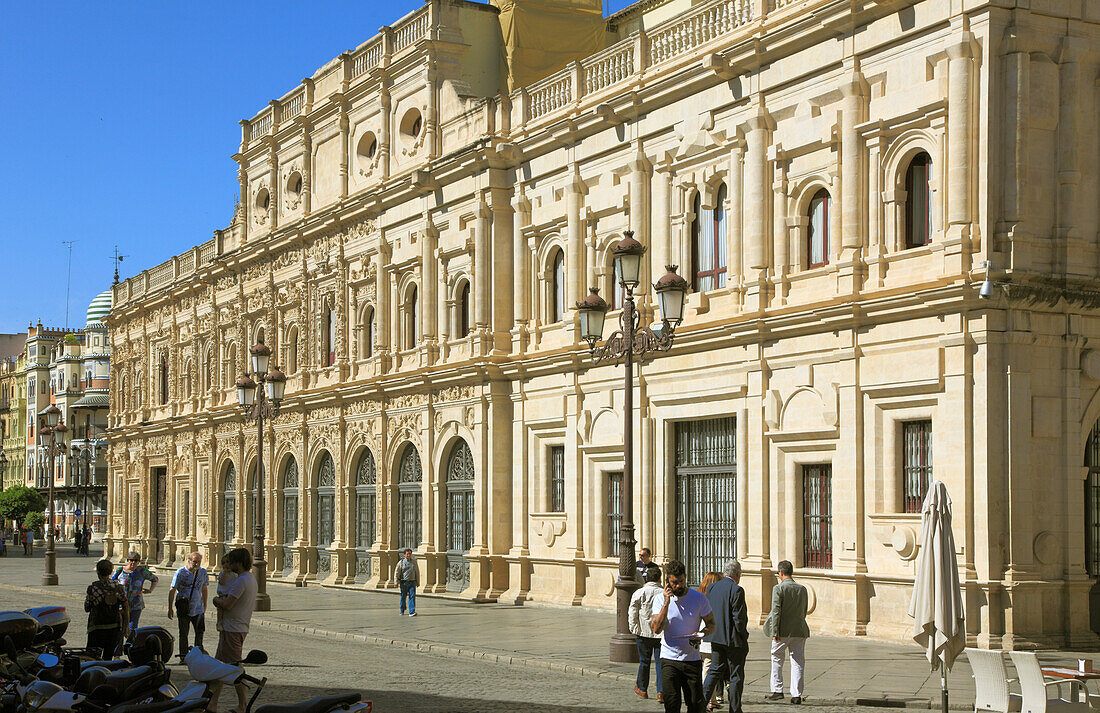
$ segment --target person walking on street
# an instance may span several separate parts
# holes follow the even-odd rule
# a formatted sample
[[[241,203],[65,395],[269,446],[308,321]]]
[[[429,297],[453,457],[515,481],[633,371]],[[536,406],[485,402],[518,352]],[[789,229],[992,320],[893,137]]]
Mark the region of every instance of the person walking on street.
[[[415,604],[415,594],[418,581],[418,568],[413,560],[411,548],[406,548],[403,552],[403,557],[395,569],[395,581],[400,585],[400,614],[404,615],[407,601],[409,616],[416,617]]]
[[[652,630],[662,635],[661,651],[662,695],[665,713],[679,713],[682,698],[688,713],[703,713],[705,705],[702,682],[699,632],[708,635],[714,631],[715,621],[707,597],[688,587],[685,566],[677,560],[672,560],[665,565],[666,586],[659,598],[660,608],[651,620]],[[659,603],[655,597],[654,607]]]
[[[81,544],[81,554],[86,557],[89,553],[89,549],[92,535],[92,529],[85,527],[83,530],[83,534]]]
[[[103,660],[111,660],[121,643],[123,633],[128,627],[129,609],[125,589],[111,578],[113,566],[109,559],[103,559],[96,563],[97,580],[87,587],[84,609],[88,614],[87,637],[87,648],[100,648]]]
[[[144,609],[144,592],[152,593],[158,582],[158,577],[145,566],[141,564],[141,555],[135,551],[131,551],[127,557],[127,562],[114,573],[112,579],[122,585],[126,591],[129,607],[129,627],[126,638],[130,639],[138,627],[141,615]],[[149,589],[145,591],[144,586],[147,581],[150,585]]]
[[[714,613],[715,626],[712,633],[707,637],[712,646],[712,664],[703,687],[705,697],[709,700],[712,693],[728,682],[730,712],[742,713],[742,698],[745,676],[744,667],[748,651],[748,617],[744,591],[740,586],[741,566],[737,560],[730,560],[723,569],[723,578],[708,587],[706,597]],[[712,704],[710,711],[718,706]]]
[[[704,637],[700,644],[700,652],[702,663],[702,673],[704,684],[704,690],[706,690],[705,684],[713,662],[713,649],[710,641]],[[710,586],[723,578],[722,573],[712,571],[705,574],[697,590],[702,594],[706,595]],[[707,698],[708,710],[712,709],[716,704],[721,702],[721,696],[725,690],[725,681],[720,681],[713,691],[711,696]],[[712,610],[715,610],[716,626],[719,620],[713,602],[711,602]]]
[[[178,621],[179,637],[179,657],[183,660],[190,649],[188,642],[189,630],[193,628],[194,632],[195,645],[205,653],[202,641],[205,628],[204,616],[207,604],[209,576],[206,569],[201,567],[202,555],[198,552],[193,552],[189,555],[186,565],[175,572],[172,580],[168,598],[168,618],[176,617]]]
[[[222,614],[218,648],[215,655],[217,660],[236,666],[243,658],[243,645],[249,629],[258,589],[256,580],[251,572],[252,557],[246,548],[237,548],[224,555],[223,564],[227,570],[236,576],[228,586],[225,594],[220,594],[214,598],[212,603]],[[246,687],[241,683],[235,685],[238,701],[235,711],[242,713],[246,710]],[[208,708],[212,710],[216,709],[219,689],[214,692]]]
[[[33,535],[30,529],[28,528],[23,530],[22,537],[24,552],[24,557],[33,554]]]
[[[659,568],[647,569],[645,584],[633,593],[628,610],[628,622],[630,632],[635,635],[639,663],[634,692],[641,698],[648,698],[648,690],[651,662],[656,653],[656,686],[658,702],[663,702],[661,674],[661,663],[659,652],[661,636],[653,631],[651,623],[654,613],[653,602],[661,593]]]
[[[82,537],[82,533],[80,529],[74,530],[73,539],[74,547],[79,555],[81,553]]]
[[[647,574],[651,571],[657,572],[658,576],[657,580],[659,583],[661,571],[659,566],[651,560],[651,551],[647,548],[641,548],[639,555],[639,559],[636,563],[637,572],[636,577],[637,581],[644,585],[647,581]]]
[[[777,565],[777,572],[780,582],[773,588],[771,610],[764,624],[764,635],[772,637],[771,650],[771,693],[767,696],[768,700],[779,700],[783,698],[783,666],[788,651],[790,655],[791,665],[791,704],[802,703],[804,680],[804,656],[806,640],[809,636],[809,629],[806,620],[808,605],[808,594],[806,588],[793,580],[793,566],[790,561],[784,560]]]

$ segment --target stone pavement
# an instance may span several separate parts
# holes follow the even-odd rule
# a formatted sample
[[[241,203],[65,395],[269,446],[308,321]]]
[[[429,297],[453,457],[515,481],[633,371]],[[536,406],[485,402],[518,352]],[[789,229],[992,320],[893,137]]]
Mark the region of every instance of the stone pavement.
[[[608,641],[615,628],[612,613],[532,605],[477,604],[441,597],[418,595],[418,617],[399,616],[397,591],[363,591],[315,586],[298,587],[272,582],[269,586],[274,611],[256,614],[253,621],[258,625],[315,636],[380,643],[441,654],[620,680],[627,689],[633,685],[635,665],[607,663]],[[939,706],[939,675],[932,673],[919,647],[854,638],[812,636],[807,645],[806,699],[818,703],[928,708]],[[62,584],[48,593],[82,600],[97,557],[76,557],[70,544],[59,549],[58,572]],[[0,588],[25,591],[29,595],[46,590],[41,585],[42,559],[39,552],[33,557],[11,556],[0,560]],[[766,638],[759,629],[751,631],[746,683],[746,701],[759,702],[768,691],[770,663]],[[973,709],[974,689],[969,666],[963,656],[949,675],[952,709]],[[159,618],[166,624],[167,580],[163,578],[159,589],[148,601],[143,624],[151,624]],[[1039,652],[1043,664],[1076,664],[1075,652]],[[33,596],[27,596],[27,607],[35,605]]]

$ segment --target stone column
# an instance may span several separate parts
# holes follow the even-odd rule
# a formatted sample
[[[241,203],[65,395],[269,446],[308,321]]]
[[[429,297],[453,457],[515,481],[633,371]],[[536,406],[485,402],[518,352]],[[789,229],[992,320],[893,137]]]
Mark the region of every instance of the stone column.
[[[670,222],[672,213],[671,204],[672,175],[671,168],[666,164],[656,166],[653,178],[651,228],[650,261],[653,274],[658,275],[664,275],[664,267],[671,262],[671,248],[670,241],[671,237]]]
[[[530,318],[530,266],[531,260],[523,233],[523,228],[530,223],[531,203],[526,197],[521,183],[512,204],[513,214],[512,236],[513,240],[513,299],[515,307],[514,321],[517,328],[524,328]]]
[[[776,301],[780,304],[784,304],[787,291],[786,282],[791,260],[787,230],[787,160],[779,149],[776,154],[774,168],[773,195],[773,208],[774,214],[772,222],[773,234],[773,241],[775,292]]]
[[[486,295],[492,305],[493,350],[497,353],[509,353],[511,346],[510,332],[514,319],[514,303],[512,299],[513,280],[509,272],[513,266],[513,217],[511,205],[511,188],[504,172],[494,168],[490,173],[490,181],[494,187],[489,191],[491,214],[491,257],[490,292]]]
[[[971,151],[972,35],[965,30],[958,42],[945,48],[948,56],[947,167],[947,240],[952,241],[968,241],[970,235],[971,213]]]
[[[340,184],[340,192],[339,197],[342,199],[347,197],[349,192],[350,124],[347,112],[347,103],[341,99],[339,103],[339,121],[341,152],[339,168]]]
[[[440,300],[438,294],[438,264],[436,256],[436,249],[438,242],[438,231],[429,216],[425,216],[425,227],[421,234],[421,275],[422,305],[421,309],[422,331],[422,341],[428,348],[427,358],[429,363],[434,363],[437,352],[435,341],[439,334],[436,309]]]
[[[376,349],[379,354],[385,354],[389,352],[390,346],[391,308],[390,303],[390,276],[387,266],[387,256],[385,251],[380,249],[374,256],[376,279],[376,313],[375,317],[376,335],[375,339]]]
[[[840,259],[847,261],[853,258],[852,253],[862,247],[862,148],[856,127],[864,120],[867,90],[867,84],[856,61],[854,68],[847,82],[841,85],[842,102],[841,107],[841,131],[840,210],[841,224],[840,243],[842,254]]]
[[[278,171],[278,157],[275,144],[274,139],[270,139],[269,166],[269,185],[268,225],[272,231],[276,229],[278,225],[278,205],[280,198]]]
[[[650,249],[648,196],[646,189],[652,169],[652,165],[639,144],[628,165],[630,173],[629,186],[629,225],[634,234],[634,238]],[[643,260],[639,284],[634,293],[640,297],[649,291],[650,276],[649,261]],[[590,265],[590,271],[595,267]]]
[[[312,207],[312,142],[310,131],[311,127],[304,123],[303,127],[303,181],[302,190],[303,214],[306,216],[310,215]]]
[[[761,97],[755,97],[747,125],[745,168],[745,189],[744,232],[746,275],[745,310],[755,311],[767,307],[768,297],[767,275],[768,261],[768,217],[770,208],[767,187],[767,145],[772,121],[765,108]]]
[[[378,141],[378,165],[381,171],[381,176],[383,180],[389,177],[390,173],[391,141],[392,107],[389,87],[384,85],[379,91],[380,109],[380,117]]]
[[[727,220],[727,286],[736,287],[743,279],[743,256],[742,251],[743,237],[742,230],[743,194],[744,186],[742,161],[744,152],[742,145],[738,142],[731,151],[730,156]],[[655,210],[661,210],[658,205]]]
[[[476,327],[479,331],[487,331],[490,326],[489,301],[490,267],[489,242],[490,220],[492,216],[492,211],[482,195],[475,206],[474,249],[473,263],[474,269],[474,287],[473,291],[474,305],[474,320]]]
[[[583,299],[588,289],[582,284],[585,273],[585,263],[584,230],[581,213],[583,197],[587,192],[587,188],[574,168],[574,173],[565,186],[566,199],[567,241],[566,260],[567,271],[566,308],[572,310],[572,303]]]
[[[1082,39],[1067,36],[1063,38],[1059,62],[1059,82],[1060,90],[1057,138],[1057,174],[1058,186],[1055,234],[1060,254],[1055,264],[1078,278],[1090,277],[1095,274],[1095,246],[1094,242],[1082,243],[1080,239],[1077,187],[1081,177],[1078,166],[1079,141],[1077,123],[1080,98],[1078,88],[1079,67],[1078,59],[1083,43]],[[1081,260],[1081,252],[1086,250],[1093,254],[1089,259]]]

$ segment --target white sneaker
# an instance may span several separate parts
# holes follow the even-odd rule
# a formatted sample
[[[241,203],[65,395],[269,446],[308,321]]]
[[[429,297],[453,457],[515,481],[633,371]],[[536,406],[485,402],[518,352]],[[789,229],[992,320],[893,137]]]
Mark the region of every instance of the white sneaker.
[[[412,612],[408,615],[411,617],[414,617],[418,615],[414,612]]]

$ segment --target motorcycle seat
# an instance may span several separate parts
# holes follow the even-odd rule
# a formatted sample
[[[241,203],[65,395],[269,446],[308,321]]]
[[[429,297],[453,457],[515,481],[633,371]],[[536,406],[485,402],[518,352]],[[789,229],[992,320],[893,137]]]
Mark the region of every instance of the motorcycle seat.
[[[81,661],[80,666],[81,671],[93,666],[97,666],[105,668],[111,671],[115,671],[127,668],[132,665],[125,659],[113,659],[111,660],[99,660]]]
[[[145,665],[114,672],[109,675],[93,689],[89,697],[95,700],[117,701],[127,698],[130,691],[136,686],[148,681],[153,682],[157,676],[152,666]]]
[[[164,701],[128,704],[112,707],[110,713],[180,713],[181,711],[202,710],[210,700],[206,698],[201,698],[188,701],[183,701],[172,699]]]
[[[360,701],[362,695],[356,691],[328,696],[320,696],[301,702],[286,704],[267,704],[257,707],[253,713],[327,713],[338,710],[343,707],[347,707]]]

